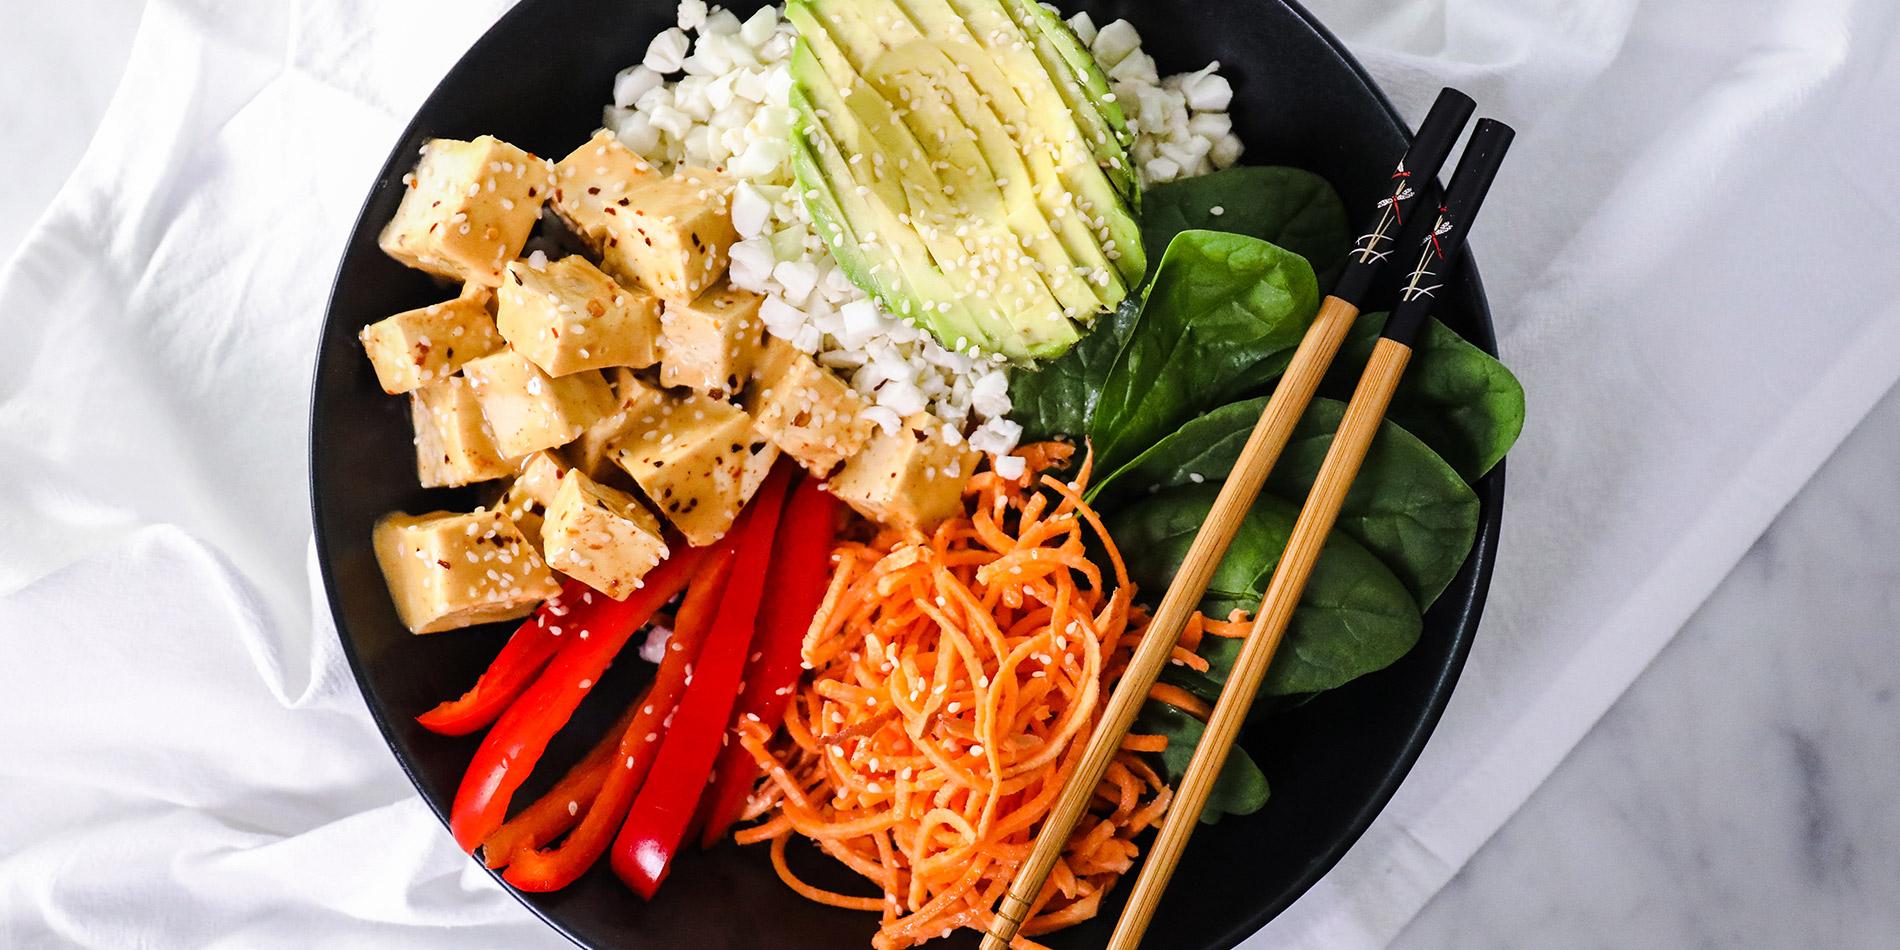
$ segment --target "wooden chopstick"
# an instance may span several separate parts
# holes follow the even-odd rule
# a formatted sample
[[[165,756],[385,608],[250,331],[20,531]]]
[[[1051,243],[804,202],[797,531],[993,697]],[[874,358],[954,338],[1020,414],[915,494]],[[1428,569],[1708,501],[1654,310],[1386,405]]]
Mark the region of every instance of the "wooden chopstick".
[[[1479,123],[1447,191],[1447,199],[1430,227],[1407,231],[1408,242],[1420,247],[1418,263],[1408,275],[1399,306],[1389,319],[1361,377],[1272,578],[1252,628],[1225,685],[1109,943],[1109,950],[1134,950],[1140,942],[1280,642],[1309,577],[1401,379],[1412,352],[1410,344],[1430,310],[1434,292],[1449,274],[1463,248],[1463,239],[1514,133],[1509,127],[1486,118]]]
[[[1380,202],[1372,229],[1360,238],[1349,258],[1348,268],[1306,332],[1183,561],[1095,727],[1082,758],[1064,786],[1045,821],[1031,853],[1016,873],[982,942],[982,950],[1001,950],[1009,945],[1023,921],[1029,917],[1055,863],[1166,662],[1241,523],[1358,314],[1363,297],[1397,241],[1399,227],[1417,204],[1425,182],[1432,182],[1475,106],[1470,98],[1450,88],[1443,90],[1393,175],[1389,194]]]

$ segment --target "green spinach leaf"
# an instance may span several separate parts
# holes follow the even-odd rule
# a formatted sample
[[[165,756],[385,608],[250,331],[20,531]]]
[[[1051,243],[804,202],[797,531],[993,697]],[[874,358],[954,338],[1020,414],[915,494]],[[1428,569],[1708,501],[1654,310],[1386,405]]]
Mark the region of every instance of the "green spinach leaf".
[[[1155,186],[1144,193],[1142,211],[1142,232],[1147,258],[1158,261],[1175,235],[1185,230],[1208,229],[1255,236],[1306,257],[1317,274],[1319,287],[1330,287],[1342,270],[1351,242],[1348,219],[1338,194],[1326,180],[1308,171],[1284,166],[1237,166],[1205,175]]]
[[[1104,381],[1141,313],[1141,294],[1131,292],[1115,313],[1105,314],[1066,354],[1033,370],[1015,370],[1010,373],[1009,392],[1012,403],[1011,419],[1023,427],[1022,443],[1085,435]]]
[[[1329,537],[1259,692],[1265,696],[1310,693],[1332,688],[1397,661],[1414,645],[1422,629],[1420,609],[1405,585],[1386,565],[1343,531]],[[1192,485],[1161,492],[1116,514],[1108,526],[1127,562],[1131,577],[1143,591],[1165,590],[1212,506],[1218,486]],[[1233,608],[1256,610],[1298,515],[1297,505],[1263,494],[1246,516],[1232,546],[1217,569],[1201,608],[1213,616],[1224,616]],[[1230,641],[1236,655],[1239,641],[1204,640],[1202,653],[1212,664]],[[1223,681],[1234,657],[1222,656],[1210,674]]]
[[[1245,750],[1236,744],[1231,749],[1209,794],[1200,816],[1200,822],[1213,824],[1226,814],[1249,814],[1259,809],[1268,799],[1270,792],[1267,779]],[[1204,732],[1204,724],[1181,710],[1163,703],[1149,702],[1142,708],[1132,731],[1141,734],[1157,734],[1167,736],[1169,745],[1159,755],[1167,782],[1178,788]]]
[[[1429,606],[1457,574],[1475,538],[1479,506],[1476,494],[1457,473],[1418,438],[1388,421],[1375,439],[1342,508],[1336,527],[1363,545],[1404,582],[1421,608]],[[1142,492],[1222,479],[1230,472],[1266,404],[1266,396],[1224,406],[1183,425],[1095,488],[1103,498],[1126,500]],[[1317,396],[1300,420],[1263,490],[1291,503],[1302,504],[1331,445],[1346,404]]]
[[[1414,346],[1415,350],[1386,417],[1411,432],[1448,462],[1465,480],[1474,482],[1501,460],[1520,434],[1525,418],[1525,395],[1521,384],[1504,365],[1434,318],[1429,319]],[[1322,385],[1322,392],[1348,399],[1388,314],[1376,312],[1360,315]]]
[[[1192,229],[1176,236],[1163,256],[1140,315],[1103,381],[1088,429],[1099,469],[1111,472],[1191,418],[1265,383],[1280,373],[1317,310],[1318,291],[1311,267],[1304,258],[1254,237]]]

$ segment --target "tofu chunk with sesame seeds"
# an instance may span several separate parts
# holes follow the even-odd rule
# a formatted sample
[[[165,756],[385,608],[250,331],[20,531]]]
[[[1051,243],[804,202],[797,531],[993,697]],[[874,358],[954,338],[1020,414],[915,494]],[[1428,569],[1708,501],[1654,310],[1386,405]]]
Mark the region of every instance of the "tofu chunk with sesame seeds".
[[[552,451],[539,450],[521,459],[512,488],[544,508],[551,505],[564,477],[570,466]]]
[[[461,376],[449,376],[411,391],[410,398],[420,485],[427,488],[460,486],[507,476],[513,470],[495,443],[483,416],[480,405],[468,380]]]
[[[463,367],[495,443],[504,457],[516,458],[538,450],[566,445],[613,408],[613,393],[599,372],[591,370],[552,378],[514,349],[506,350],[468,362]]]
[[[500,511],[453,512],[439,511],[417,516],[394,512],[380,519],[373,530],[373,545],[400,619],[413,633],[420,634],[523,617],[560,589],[548,567],[509,518]]]
[[[661,300],[645,290],[623,288],[580,255],[571,255],[553,263],[510,262],[500,290],[497,321],[501,336],[550,375],[559,376],[590,369],[649,366],[659,360]]]
[[[705,168],[681,165],[666,179],[646,184],[627,198],[627,206],[608,206],[621,227],[600,250],[605,270],[624,281],[630,280],[650,289],[671,304],[689,304],[723,277],[729,264],[729,249],[739,239],[731,220],[729,203],[733,182]]]
[[[499,285],[505,264],[518,256],[553,185],[553,171],[549,163],[490,135],[467,141],[433,139],[424,146],[417,166],[404,180],[407,187],[396,214],[382,232],[378,243],[386,253],[407,265],[445,277],[493,287]]]
[[[545,505],[532,496],[523,485],[518,475],[507,487],[492,507],[506,515],[516,526],[532,547],[543,556],[541,534],[544,521]]]
[[[614,410],[586,429],[563,451],[569,463],[595,480],[618,487],[628,476],[611,458],[613,445],[629,433],[642,415],[658,411],[667,398],[663,391],[650,385],[638,374],[623,366],[607,372],[617,399]]]
[[[547,510],[542,530],[543,549],[552,567],[619,601],[643,585],[642,578],[670,554],[658,519],[635,496],[601,484],[577,471],[569,471],[559,480],[559,488]]]
[[[746,388],[743,406],[753,415],[755,428],[815,476],[823,477],[845,459],[858,452],[869,437],[874,423],[860,416],[865,402],[850,386],[783,339],[773,338],[766,344],[753,369],[751,384]]]
[[[749,414],[731,404],[694,393],[682,397],[667,396],[658,406],[633,416],[627,433],[613,443],[611,454],[615,462],[630,475],[659,510],[695,547],[710,544],[722,537],[763,480],[779,454],[775,446],[755,431]]]
[[[619,203],[640,186],[665,179],[665,175],[639,155],[626,147],[611,130],[602,129],[554,166],[555,189],[550,201],[557,214],[579,235],[590,244],[598,246],[605,240],[607,230],[617,219],[625,205]],[[616,210],[612,215],[605,212],[610,206]]]
[[[944,423],[926,412],[909,416],[895,433],[874,432],[858,453],[851,455],[825,487],[864,516],[887,526],[928,531],[960,509],[962,490],[982,456],[962,441],[952,446],[941,435]]]
[[[504,344],[482,298],[460,297],[451,300],[400,313],[365,326],[359,335],[384,391],[390,394],[408,393],[425,384],[453,375],[468,360],[492,353]]]
[[[661,317],[661,383],[667,386],[684,386],[716,399],[731,398],[745,386],[762,347],[764,333],[759,311],[764,296],[734,287],[722,279],[687,305],[668,304]]]

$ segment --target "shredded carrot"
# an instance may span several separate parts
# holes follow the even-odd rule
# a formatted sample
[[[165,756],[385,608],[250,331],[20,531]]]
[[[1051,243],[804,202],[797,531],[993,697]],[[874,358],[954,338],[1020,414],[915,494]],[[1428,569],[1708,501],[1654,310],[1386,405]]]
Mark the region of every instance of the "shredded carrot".
[[[1211,714],[1211,707],[1203,700],[1184,689],[1168,683],[1157,682],[1150,690],[1149,697],[1158,701],[1174,706],[1205,723]]]
[[[1124,738],[1120,748],[1130,751],[1159,753],[1165,751],[1169,742],[1165,735],[1155,735],[1129,733]]]
[[[1016,480],[981,471],[965,486],[965,510],[928,533],[885,530],[867,543],[847,541],[833,551],[834,576],[801,649],[811,673],[797,687],[780,732],[743,722],[735,736],[765,772],[747,812],[764,822],[734,835],[742,843],[771,842],[773,863],[788,886],[813,901],[883,913],[875,950],[899,950],[965,927],[985,928],[1068,776],[1073,772],[1105,701],[1149,619],[1132,605],[1133,589],[1119,553],[1082,497],[1091,461],[1085,457],[1071,482],[1042,474],[1071,460],[1074,445],[1046,443],[1019,448],[1027,470]],[[1138,852],[1132,839],[1160,817],[1173,793],[1138,752],[1164,749],[1164,736],[1131,736],[1117,755],[1088,818],[1071,835],[1057,874],[1034,906],[1024,934],[1042,933],[1089,918]],[[796,832],[863,876],[876,892],[852,896],[816,889],[793,876],[784,858],[788,838]],[[1108,559],[1107,569],[1089,559],[1086,533],[1093,531]]]

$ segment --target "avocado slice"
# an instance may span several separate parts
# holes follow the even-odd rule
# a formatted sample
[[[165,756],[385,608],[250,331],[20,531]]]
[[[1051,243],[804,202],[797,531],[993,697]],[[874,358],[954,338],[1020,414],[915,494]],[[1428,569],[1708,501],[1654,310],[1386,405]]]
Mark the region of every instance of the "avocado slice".
[[[921,76],[901,76],[909,59],[888,57],[889,50],[842,12],[835,21],[823,3],[806,3],[788,4],[788,15],[800,29],[804,49],[794,53],[794,81],[806,86],[816,110],[850,156],[885,156],[853,159],[856,175],[895,177],[902,182],[903,201],[895,200],[889,187],[873,187],[890,206],[905,210],[908,225],[923,239],[940,272],[962,295],[962,305],[975,320],[977,333],[939,335],[947,347],[1000,354],[1018,362],[1060,354],[1079,337],[1035,269],[1024,268],[1008,275],[983,273],[984,247],[1017,240],[1005,227],[1007,212],[993,182],[982,174],[985,164],[963,124],[929,109],[937,100]],[[888,66],[868,80],[846,52],[854,48],[870,67]],[[892,98],[917,108],[899,110],[891,105]],[[941,157],[945,147],[954,149],[947,161]],[[915,118],[907,112],[929,113],[927,118]],[[919,297],[917,304],[933,303],[930,297]]]
[[[935,265],[918,235],[898,219],[890,204],[861,192],[846,153],[814,116],[817,109],[797,84],[791,91],[792,106],[801,115],[794,146],[794,166],[800,192],[821,227],[823,238],[854,283],[880,299],[886,310],[910,322],[921,323],[941,340],[967,339],[986,343],[978,324]]]
[[[1121,279],[1132,287],[1145,276],[1146,260],[1140,245],[1140,226],[1133,213],[1140,196],[1134,168],[1120,137],[1128,134],[1118,106],[1110,98],[1106,79],[1065,23],[1031,0],[947,0],[964,18],[980,42],[1011,76],[1037,72],[1037,65],[1068,107],[1070,120],[1082,129],[1084,139],[1093,147],[1104,177],[1080,178],[1072,183],[1076,199],[1101,226],[1092,227],[1105,250],[1111,249]],[[1086,72],[1078,74],[1049,37],[1065,37]]]
[[[1061,248],[1066,275],[1081,270],[1072,288],[1045,273],[1053,291],[1094,297],[1086,306],[1065,297],[1064,304],[1082,306],[1081,316],[1118,305],[1128,290],[1105,254],[1090,226],[1068,210],[1064,196],[1074,192],[1073,178],[1101,174],[1090,151],[1082,148],[1081,135],[1046,75],[1011,79],[978,43],[969,26],[945,0],[896,0],[898,6],[955,66],[949,81],[958,85],[958,101],[984,113],[970,124],[978,131],[992,170],[1009,197],[1013,213],[1020,213],[1019,202],[1037,207],[1042,232],[1050,233]],[[1060,258],[1040,247],[1035,253],[1053,271]],[[1091,277],[1107,273],[1111,279],[1104,284]]]
[[[1112,99],[1107,78],[1064,20],[1033,0],[952,0],[956,2],[998,3],[1006,7],[1041,61],[1067,99],[1080,124],[1088,127],[1091,115],[1107,127],[1103,132],[1120,146],[1116,152],[1097,155],[1117,173],[1118,190],[1126,202],[1111,202],[1097,190],[1084,188],[1077,197],[1091,202],[1098,217],[1105,217],[1106,240],[1113,240],[1121,255],[1117,262],[1124,278],[1131,284],[1139,283],[1146,271],[1145,254],[1134,247],[1141,241],[1139,224],[1132,212],[1139,207],[1140,191],[1134,167],[1127,151],[1134,141],[1118,104]]]
[[[1110,173],[1118,188],[1132,205],[1138,206],[1140,198],[1139,180],[1129,155],[1135,139],[1099,65],[1060,16],[1032,0],[951,0],[955,6],[1000,17],[1014,27],[1014,39],[1024,42],[1042,65],[1094,146],[1098,163]]]

